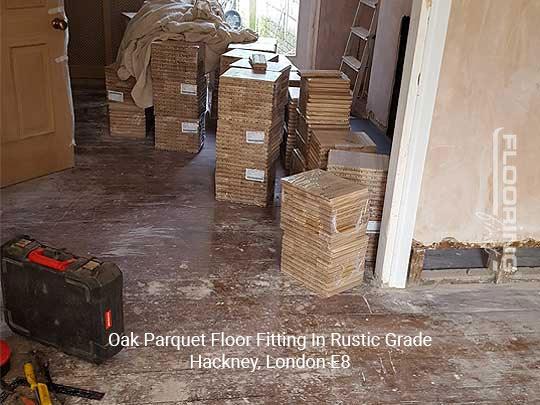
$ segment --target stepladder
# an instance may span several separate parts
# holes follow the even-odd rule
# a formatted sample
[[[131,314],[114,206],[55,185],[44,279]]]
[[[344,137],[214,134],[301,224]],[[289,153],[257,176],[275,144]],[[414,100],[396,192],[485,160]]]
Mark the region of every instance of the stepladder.
[[[351,83],[351,89],[353,96],[352,113],[358,116],[366,117],[366,105],[375,38],[377,28],[378,10],[378,0],[360,0],[356,11],[340,66],[340,70],[347,75]]]

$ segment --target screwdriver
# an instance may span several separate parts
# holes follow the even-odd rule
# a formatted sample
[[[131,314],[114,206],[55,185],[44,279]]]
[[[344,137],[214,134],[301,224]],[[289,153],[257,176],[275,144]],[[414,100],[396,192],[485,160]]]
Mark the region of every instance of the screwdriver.
[[[30,386],[31,390],[33,391],[38,405],[52,405],[50,397],[47,386],[42,383],[38,383],[34,373],[34,369],[31,363],[24,363],[24,373],[27,381]]]

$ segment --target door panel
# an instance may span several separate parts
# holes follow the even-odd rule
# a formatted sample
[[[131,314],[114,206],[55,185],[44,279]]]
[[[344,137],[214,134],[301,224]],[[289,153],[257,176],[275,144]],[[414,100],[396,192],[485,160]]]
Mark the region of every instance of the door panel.
[[[5,186],[68,168],[73,166],[73,114],[66,54],[67,50],[67,31],[55,30],[51,24],[53,18],[65,18],[62,0],[0,0],[2,58],[0,62],[1,94],[0,142],[1,146],[1,186]]]
[[[47,44],[37,44],[20,47],[11,48],[10,60],[13,77],[14,91],[17,103],[17,111],[18,125],[20,138],[25,138],[54,133],[54,111],[51,90],[52,86],[48,64],[49,66],[48,48]]]
[[[8,0],[6,1],[7,5],[6,8],[9,9],[15,9],[28,8],[44,6],[46,5],[46,0]]]

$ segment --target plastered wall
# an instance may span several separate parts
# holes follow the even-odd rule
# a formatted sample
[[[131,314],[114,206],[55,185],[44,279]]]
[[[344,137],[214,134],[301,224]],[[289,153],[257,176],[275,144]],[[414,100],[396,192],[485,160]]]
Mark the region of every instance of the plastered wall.
[[[412,4],[412,0],[381,0],[379,4],[379,14],[376,37],[373,56],[373,63],[371,73],[367,104],[367,109],[373,119],[382,127],[387,127],[398,54],[400,28],[402,16],[410,15]]]
[[[342,58],[358,4],[358,0],[300,0],[296,57],[291,58],[300,69],[339,69]]]
[[[530,238],[540,239],[540,100],[540,1],[530,0],[453,0],[445,49],[422,186],[414,238],[426,245],[450,236],[462,242],[497,242],[507,240],[504,230],[496,220],[505,218],[501,209],[512,209],[512,187],[516,189],[517,232],[515,240]],[[494,139],[498,139],[498,159],[493,159]],[[518,178],[514,182],[511,174],[504,174],[502,170],[513,173],[513,165]],[[508,193],[505,203],[500,195],[503,191]],[[515,147],[516,157],[507,153]],[[506,166],[503,162],[503,152],[507,155]],[[508,141],[499,141],[506,133]]]
[[[342,0],[338,1],[332,0],[321,0],[320,18],[317,45],[317,50],[315,60],[315,69],[339,69],[342,58],[358,4],[358,0]]]

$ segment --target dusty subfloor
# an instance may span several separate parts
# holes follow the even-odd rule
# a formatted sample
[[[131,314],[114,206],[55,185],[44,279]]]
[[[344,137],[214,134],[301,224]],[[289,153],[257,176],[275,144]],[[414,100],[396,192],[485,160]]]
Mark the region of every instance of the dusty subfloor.
[[[2,190],[2,240],[21,232],[82,255],[93,254],[116,262],[125,274],[125,324],[126,332],[189,335],[222,331],[235,335],[253,335],[261,331],[296,335],[341,333],[383,335],[390,332],[411,335],[422,333],[433,338],[432,348],[309,348],[305,351],[309,356],[351,355],[350,369],[226,371],[191,370],[188,361],[191,354],[242,356],[301,356],[295,349],[217,348],[174,349],[153,347],[126,349],[102,366],[91,365],[14,335],[2,324],[2,332],[15,350],[14,367],[7,380],[21,374],[20,364],[30,349],[41,348],[50,356],[53,376],[57,382],[106,391],[105,404],[174,404],[188,402],[220,404],[294,404],[301,403],[356,404],[401,403],[410,404],[473,403],[496,404],[540,403],[540,292],[537,284],[487,285],[454,287],[420,288],[404,291],[382,291],[365,287],[322,301],[279,273],[280,234],[277,209],[261,209],[213,201],[214,148],[212,138],[197,157],[153,150],[150,142],[117,140],[108,138],[103,93],[75,92],[78,123],[76,168]],[[81,399],[66,399],[65,404],[92,403]]]

